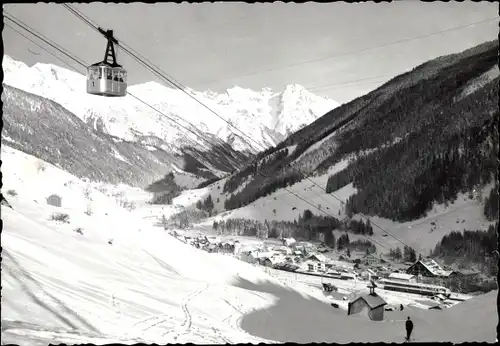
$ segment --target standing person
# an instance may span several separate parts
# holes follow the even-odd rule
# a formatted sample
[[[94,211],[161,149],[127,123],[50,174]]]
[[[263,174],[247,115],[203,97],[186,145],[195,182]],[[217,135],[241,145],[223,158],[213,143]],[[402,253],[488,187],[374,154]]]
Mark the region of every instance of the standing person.
[[[407,334],[406,339],[407,342],[408,340],[409,342],[410,338],[413,328],[413,323],[410,318],[409,316],[405,324]]]

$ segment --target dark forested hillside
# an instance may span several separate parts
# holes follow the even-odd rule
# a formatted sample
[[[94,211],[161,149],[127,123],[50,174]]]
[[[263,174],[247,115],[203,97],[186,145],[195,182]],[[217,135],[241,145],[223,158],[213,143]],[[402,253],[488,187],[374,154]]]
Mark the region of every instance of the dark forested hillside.
[[[467,64],[457,76],[452,73],[458,70],[451,71],[440,80],[430,80],[423,83],[426,90],[438,96],[439,101],[423,100],[425,107],[418,107],[418,112],[413,111],[415,107],[403,107],[415,98],[410,98],[399,104],[399,112],[388,111],[384,114],[407,114],[412,120],[406,136],[401,128],[385,121],[383,128],[378,120],[362,122],[363,131],[346,131],[340,136],[337,157],[381,144],[374,141],[374,133],[382,134],[378,140],[388,140],[391,133],[404,138],[400,141],[362,157],[348,167],[344,175],[349,176],[354,185],[358,189],[358,193],[350,198],[347,204],[347,210],[351,213],[362,212],[368,214],[374,214],[400,221],[407,221],[421,217],[431,208],[433,202],[443,203],[454,200],[459,192],[465,193],[479,186],[483,186],[497,179],[497,168],[498,138],[494,120],[499,117],[498,106],[498,77],[480,90],[453,103],[447,90],[454,90],[469,66],[474,65],[476,73],[482,73],[493,66],[495,60],[486,55],[482,60]],[[425,95],[422,88],[418,93]],[[397,125],[401,120],[391,123]]]
[[[292,185],[304,178],[304,175],[296,170],[285,170],[285,165],[289,155],[289,151],[285,148],[270,155],[265,156],[258,161],[229,177],[224,185],[223,191],[226,193],[232,193],[243,184],[246,177],[251,177],[252,179],[249,183],[243,187],[241,191],[232,195],[225,201],[224,205],[225,209],[234,209],[248,204],[279,189]],[[276,176],[275,172],[279,172]]]
[[[349,167],[328,179],[327,193],[332,192],[352,182],[359,192],[348,200],[346,211],[350,214],[360,212],[401,221],[416,219],[424,215],[434,202],[452,201],[459,192],[466,192],[492,182],[497,177],[496,158],[498,151],[498,135],[496,130],[498,115],[498,73],[490,73],[498,65],[498,42],[493,40],[461,53],[435,59],[393,79],[369,94],[337,108],[291,136],[276,147],[258,155],[262,159],[295,144],[295,150],[280,161],[261,167],[254,163],[228,180],[227,192],[231,192],[244,183],[244,187],[232,194],[225,204],[226,209],[238,208],[312,174],[324,174],[329,167],[343,159],[351,157]],[[491,215],[496,210],[489,201],[485,211]],[[320,146],[310,147],[322,139]],[[499,198],[492,195],[492,202]],[[484,76],[489,73],[489,81]]]
[[[498,239],[497,235],[498,223],[494,225],[490,225],[487,231],[478,231],[465,230],[462,232],[454,231],[443,237],[432,252],[433,256],[441,258],[445,264],[457,263],[461,266],[470,267],[470,265],[474,265],[483,272],[490,275],[496,276],[498,272],[498,254],[497,249]]]
[[[165,175],[165,177],[161,179],[156,181],[145,188],[146,191],[153,193],[153,197],[151,203],[156,204],[172,204],[173,198],[178,197],[183,190],[176,184],[174,175],[171,171],[169,174]]]

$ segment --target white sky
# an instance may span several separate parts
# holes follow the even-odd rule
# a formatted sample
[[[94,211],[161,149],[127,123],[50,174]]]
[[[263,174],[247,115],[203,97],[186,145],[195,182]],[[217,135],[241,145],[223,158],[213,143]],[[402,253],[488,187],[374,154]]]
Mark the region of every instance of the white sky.
[[[292,83],[300,84],[317,94],[327,96],[339,102],[345,102],[366,93],[393,77],[437,56],[458,52],[483,42],[498,38],[498,20],[463,27],[471,23],[498,18],[498,6],[487,2],[478,3],[398,1],[391,3],[318,3],[292,4],[202,3],[112,4],[94,3],[73,5],[101,27],[114,29],[116,37],[148,59],[182,84],[197,90],[211,89],[220,93],[235,85],[258,90],[267,86],[277,91]],[[60,4],[6,4],[3,9],[87,62],[92,63],[102,60],[106,41]],[[39,61],[64,66],[61,62],[14,32],[6,26],[3,32],[5,54],[31,65]],[[129,83],[134,84],[157,80],[154,75],[122,52],[120,62],[129,72]],[[461,28],[430,36],[430,34],[457,27]],[[419,38],[393,44],[388,43],[415,38]]]

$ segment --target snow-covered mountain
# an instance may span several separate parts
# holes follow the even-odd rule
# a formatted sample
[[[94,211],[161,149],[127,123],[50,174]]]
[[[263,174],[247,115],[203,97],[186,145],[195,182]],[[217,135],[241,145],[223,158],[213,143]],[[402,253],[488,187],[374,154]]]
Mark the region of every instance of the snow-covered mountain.
[[[209,143],[221,139],[240,151],[258,151],[277,144],[292,133],[309,124],[338,105],[335,101],[314,95],[301,86],[295,84],[287,86],[283,92],[277,93],[265,88],[258,92],[238,87],[232,88],[221,94],[210,91],[198,92],[188,88],[185,92],[153,82],[129,86],[130,96],[118,99],[109,99],[87,94],[85,90],[85,76],[55,65],[38,63],[30,67],[5,55],[3,62],[5,84],[55,101],[98,130],[129,141],[155,141],[155,137],[167,143],[173,151],[187,145],[203,150],[209,147]],[[152,108],[136,99],[132,95],[136,96],[184,126],[179,126]],[[227,121],[222,119],[202,105],[207,106]],[[207,139],[203,141],[190,130]],[[186,93],[197,99],[200,103],[190,97]]]

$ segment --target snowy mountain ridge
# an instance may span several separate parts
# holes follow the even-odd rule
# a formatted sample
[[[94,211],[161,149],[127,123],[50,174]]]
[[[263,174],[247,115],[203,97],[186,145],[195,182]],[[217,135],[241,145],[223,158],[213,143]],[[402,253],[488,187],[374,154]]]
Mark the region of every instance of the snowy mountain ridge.
[[[85,76],[61,67],[50,64],[37,63],[31,67],[6,55],[3,61],[4,83],[17,88],[55,101],[98,130],[129,141],[138,141],[147,136],[157,137],[178,149],[188,145],[204,150],[208,149],[206,141],[201,141],[199,135],[211,142],[220,139],[230,144],[235,150],[256,152],[277,144],[292,133],[311,123],[321,116],[340,105],[335,101],[314,95],[298,84],[288,85],[283,92],[274,92],[268,88],[256,91],[235,86],[220,94],[209,90],[202,93],[186,87],[184,91],[167,87],[155,82],[150,82],[129,86],[130,95],[119,99],[109,99],[87,94],[85,90]],[[155,110],[156,109],[183,125],[179,126]],[[133,95],[151,105],[154,109],[134,98]],[[186,94],[191,95],[199,101],[194,100]],[[207,107],[217,113],[220,117],[210,111]]]
[[[2,121],[3,119],[2,145],[8,145],[55,165],[81,178],[85,178],[95,181],[109,181],[144,187],[160,179],[173,170],[179,186],[191,188],[198,185],[204,179],[211,179],[217,176],[222,176],[240,166],[249,159],[246,155],[233,150],[226,142],[203,151],[190,147],[183,147],[176,153],[169,144],[156,137],[147,137],[135,142],[121,139],[98,130],[75,115],[59,104],[41,96],[35,95],[5,84],[2,95],[3,107]],[[96,121],[96,127],[103,126],[102,122]]]

